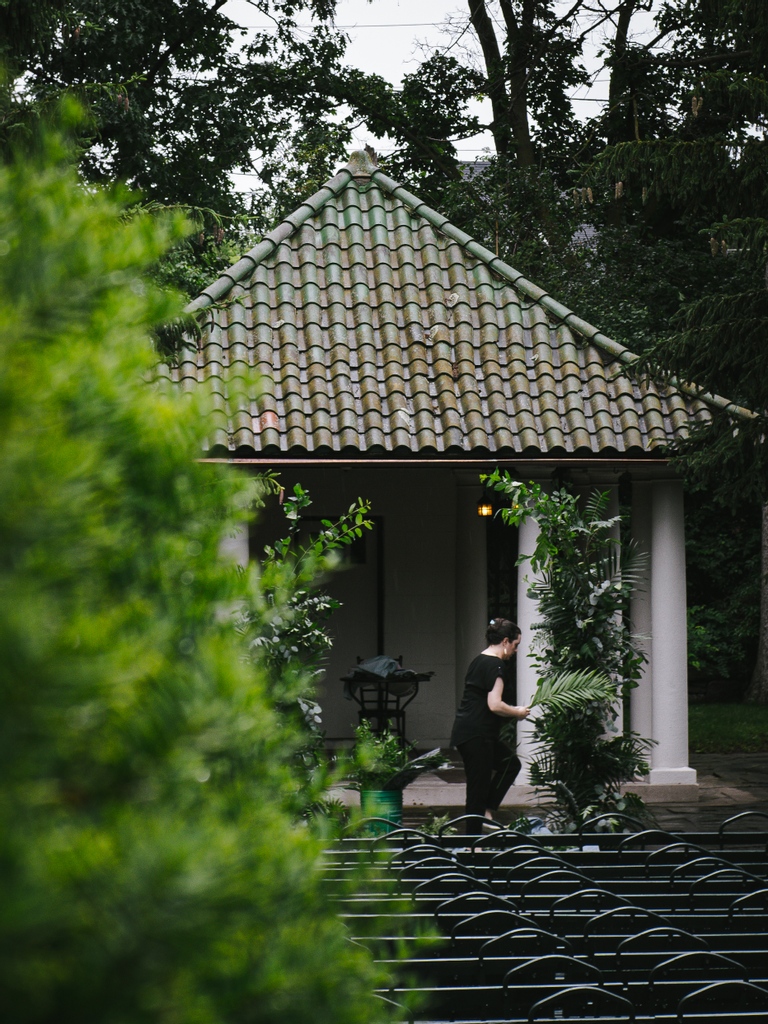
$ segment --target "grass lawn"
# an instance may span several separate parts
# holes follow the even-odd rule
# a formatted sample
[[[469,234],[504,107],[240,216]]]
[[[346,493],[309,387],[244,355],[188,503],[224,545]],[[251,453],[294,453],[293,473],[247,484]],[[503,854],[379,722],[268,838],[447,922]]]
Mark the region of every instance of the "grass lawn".
[[[694,704],[689,707],[689,739],[690,751],[698,753],[761,752],[768,751],[768,706],[733,704]]]

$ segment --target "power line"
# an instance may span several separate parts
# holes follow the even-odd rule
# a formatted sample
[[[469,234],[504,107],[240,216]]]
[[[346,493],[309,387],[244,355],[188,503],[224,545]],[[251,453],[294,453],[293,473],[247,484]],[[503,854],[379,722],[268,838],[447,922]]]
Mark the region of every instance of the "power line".
[[[424,23],[394,23],[339,25],[332,25],[331,28],[348,30],[369,29],[417,27],[425,27],[438,28],[439,26],[433,22],[428,22]],[[261,25],[252,25],[244,24],[237,26],[241,28],[261,30],[270,30],[277,31],[277,26],[269,24]],[[299,29],[311,29],[319,27],[319,24],[297,24],[292,27]]]

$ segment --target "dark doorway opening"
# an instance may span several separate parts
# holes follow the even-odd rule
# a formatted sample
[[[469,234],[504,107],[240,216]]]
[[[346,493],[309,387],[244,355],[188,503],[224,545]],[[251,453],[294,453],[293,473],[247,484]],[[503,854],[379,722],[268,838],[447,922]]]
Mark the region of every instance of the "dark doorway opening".
[[[493,516],[487,522],[487,581],[488,619],[498,616],[516,621],[517,607],[517,587],[518,529],[504,524],[499,516]]]
[[[498,515],[490,518],[486,523],[487,535],[487,618],[501,617],[517,622],[517,567],[519,530],[515,527],[507,526]],[[506,698],[516,704],[516,659],[512,659],[510,666],[510,683],[512,692],[505,694]]]

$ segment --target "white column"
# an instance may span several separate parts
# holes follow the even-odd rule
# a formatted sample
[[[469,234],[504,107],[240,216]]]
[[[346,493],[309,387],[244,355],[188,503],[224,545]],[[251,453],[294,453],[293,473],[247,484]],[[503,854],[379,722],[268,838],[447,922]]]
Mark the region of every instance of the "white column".
[[[485,631],[488,625],[487,600],[487,549],[485,520],[477,515],[477,502],[485,492],[476,482],[467,486],[459,482],[456,489],[456,578],[455,679],[456,707],[460,701],[464,687],[466,669],[477,653],[485,647]]]
[[[638,645],[648,660],[642,667],[638,685],[632,692],[630,698],[630,728],[645,739],[653,736],[653,674],[651,638],[652,632],[651,603],[652,582],[651,577],[651,521],[652,513],[651,494],[652,484],[642,481],[632,481],[632,492],[631,531],[638,553],[645,557],[644,583],[633,592],[630,604],[630,625],[633,636],[639,638]],[[653,746],[648,753],[649,762],[653,765],[654,751]]]
[[[604,519],[617,518],[620,512],[619,495],[619,489],[617,484],[609,484],[598,487],[600,491],[608,493],[608,500],[604,514]],[[620,731],[624,729],[628,714],[628,708],[624,708],[624,703],[620,697],[614,705],[616,716],[615,727]],[[612,556],[616,556],[620,553],[621,535],[621,524],[618,520],[611,528],[609,534],[613,542],[610,551]],[[614,616],[618,626],[621,624],[621,612],[617,611]]]
[[[652,490],[652,540],[651,575],[653,586],[651,595],[653,684],[653,737],[657,740],[650,777],[651,784],[696,784],[696,772],[688,766],[686,586],[682,482],[676,480],[654,482]]]
[[[599,490],[608,494],[608,501],[605,512],[605,518],[610,518],[618,516],[620,511],[619,500],[619,489],[617,484],[609,484],[598,487]],[[618,542],[621,534],[620,523],[617,522],[611,529],[610,533],[614,540]]]
[[[517,704],[523,706],[527,705],[535,692],[538,674],[531,661],[530,654],[534,635],[532,627],[537,620],[537,604],[528,594],[529,585],[525,577],[534,577],[529,563],[525,562],[518,566],[517,589],[517,623],[521,630],[521,642],[516,656],[517,662]],[[522,763],[522,768],[517,780],[517,785],[529,784],[528,767],[532,757],[532,725],[528,720],[517,724],[517,753]],[[521,555],[530,555],[534,551],[539,531],[538,524],[530,517],[519,527],[519,551]]]
[[[222,558],[235,562],[238,566],[247,567],[249,560],[249,546],[248,529],[247,525],[241,525],[235,533],[222,539],[219,546],[219,553]]]

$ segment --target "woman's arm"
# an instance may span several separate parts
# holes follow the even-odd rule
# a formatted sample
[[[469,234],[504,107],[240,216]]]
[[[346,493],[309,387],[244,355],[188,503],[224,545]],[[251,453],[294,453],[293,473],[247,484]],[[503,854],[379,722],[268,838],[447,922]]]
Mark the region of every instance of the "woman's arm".
[[[500,676],[496,681],[492,690],[488,693],[487,700],[488,707],[493,713],[506,718],[525,719],[530,713],[530,708],[523,706],[512,706],[503,701],[504,681]]]

